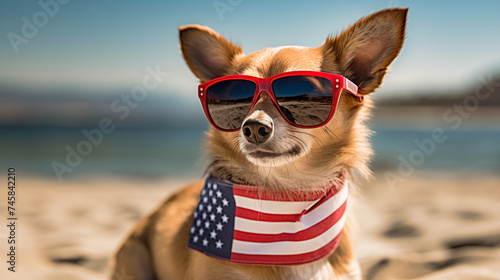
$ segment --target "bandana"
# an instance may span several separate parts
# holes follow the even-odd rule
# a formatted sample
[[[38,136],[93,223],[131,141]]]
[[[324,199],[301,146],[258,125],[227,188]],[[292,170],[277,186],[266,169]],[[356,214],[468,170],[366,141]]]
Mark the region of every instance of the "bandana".
[[[326,191],[311,193],[289,194],[285,195],[275,192],[265,191],[252,186],[238,185],[212,178],[207,178],[194,213],[188,246],[209,256],[236,263],[259,265],[294,265],[312,262],[328,256],[337,248],[345,221],[345,210],[348,191],[347,181],[343,175],[341,185],[331,187]]]

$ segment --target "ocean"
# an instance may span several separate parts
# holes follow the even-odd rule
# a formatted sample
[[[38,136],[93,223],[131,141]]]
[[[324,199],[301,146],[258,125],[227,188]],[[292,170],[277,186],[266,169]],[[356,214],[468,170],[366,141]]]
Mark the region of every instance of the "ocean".
[[[202,141],[206,127],[170,128],[119,128],[108,134],[103,134],[102,139],[94,135],[97,144],[90,145],[82,131],[92,132],[92,128],[10,128],[0,128],[0,168],[5,170],[9,167],[15,167],[18,173],[27,176],[41,176],[56,179],[58,171],[62,179],[75,179],[92,176],[119,176],[151,179],[178,178],[188,176],[202,176],[205,164],[199,160],[202,154]],[[450,130],[443,133],[447,141],[431,144],[432,132],[427,130],[376,129],[371,142],[376,153],[370,166],[375,171],[395,171],[403,162],[410,163],[417,170],[468,170],[500,173],[500,130]],[[71,153],[78,149],[83,152],[79,159]],[[427,144],[418,146],[415,141]]]

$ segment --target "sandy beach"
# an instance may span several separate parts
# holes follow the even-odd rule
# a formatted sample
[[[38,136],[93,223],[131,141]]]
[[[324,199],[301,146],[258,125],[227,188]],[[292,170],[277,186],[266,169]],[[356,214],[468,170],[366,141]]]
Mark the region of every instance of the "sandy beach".
[[[460,172],[448,173],[416,173],[394,188],[389,188],[383,174],[377,174],[372,182],[361,182],[357,198],[350,199],[358,222],[357,252],[365,279],[500,279],[500,176]],[[25,178],[21,176],[18,181],[17,208],[18,214],[16,272],[8,272],[5,260],[0,273],[0,279],[108,279],[110,257],[138,219],[152,210],[174,190],[184,185],[189,179],[145,181],[126,178],[90,178],[85,180],[58,182],[41,178]],[[1,234],[2,254],[6,260],[6,227],[2,226]],[[5,222],[6,211],[2,211],[2,218]],[[5,200],[6,194],[2,193],[1,200]],[[123,279],[130,279],[124,272]]]

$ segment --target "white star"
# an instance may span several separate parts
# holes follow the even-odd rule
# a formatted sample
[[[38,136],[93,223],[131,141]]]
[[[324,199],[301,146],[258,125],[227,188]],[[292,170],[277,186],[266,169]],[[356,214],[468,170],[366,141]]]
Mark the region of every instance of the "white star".
[[[208,199],[208,197],[203,197],[203,203],[207,203]]]
[[[212,187],[211,183],[206,184],[208,185],[208,188],[211,188]]]
[[[201,193],[203,197],[204,194],[205,196],[206,191],[204,188]]]
[[[221,249],[222,249],[223,243],[222,244],[221,240],[218,240],[216,243],[216,248]]]
[[[209,228],[210,226],[210,224],[207,220],[205,223],[205,228]]]
[[[210,205],[207,206],[207,211],[210,212],[212,211],[212,206]]]
[[[201,221],[199,218],[196,222],[196,225],[199,227],[201,225]]]
[[[212,199],[212,204],[214,204],[214,206],[217,202],[217,200],[214,196]]]
[[[203,246],[206,246],[207,248],[208,244],[208,240],[207,239],[203,239],[202,242],[203,242]]]
[[[215,239],[217,235],[216,231],[214,229],[211,233],[210,231],[210,238]]]
[[[228,206],[229,205],[228,200],[224,198],[222,201],[223,205],[224,206]]]
[[[196,234],[193,238],[193,242],[196,243],[198,240],[199,238]]]
[[[204,231],[201,227],[199,230],[199,235],[202,236]]]
[[[217,197],[220,197],[218,198],[222,197],[222,193],[219,191],[216,192]]]
[[[205,220],[207,217],[207,213],[205,212],[202,213],[202,218]]]
[[[223,226],[220,222],[216,225],[217,229],[218,230],[222,231],[223,230]]]
[[[222,209],[223,210],[221,206],[219,204],[216,209],[217,211],[217,213],[222,213]]]
[[[198,212],[194,212],[194,218],[197,218],[198,216]]]
[[[195,227],[191,227],[190,232],[192,235],[195,231]]]
[[[228,218],[225,213],[224,216],[220,217],[222,218],[222,222],[225,223],[229,222],[228,221]]]
[[[203,204],[200,204],[198,208],[199,208],[200,211],[204,210],[203,209]]]
[[[212,196],[213,194],[213,190],[210,190],[209,192],[209,196]]]
[[[212,213],[210,216],[210,220],[213,221],[215,221],[216,215]]]
[[[213,186],[214,189],[217,189],[218,187],[216,183],[214,183]]]

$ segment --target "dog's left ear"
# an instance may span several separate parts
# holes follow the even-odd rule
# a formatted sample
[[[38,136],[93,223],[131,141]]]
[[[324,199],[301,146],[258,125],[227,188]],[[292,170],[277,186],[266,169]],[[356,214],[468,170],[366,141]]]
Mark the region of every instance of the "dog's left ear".
[[[402,47],[405,35],[405,28],[408,9],[395,8],[380,11],[369,16],[361,19],[339,35],[333,38],[328,38],[325,44],[321,47],[324,58],[323,62],[322,71],[331,72],[340,69],[340,73],[358,85],[361,94],[367,94],[374,91],[382,82],[384,76],[388,69],[387,68],[397,55]]]

